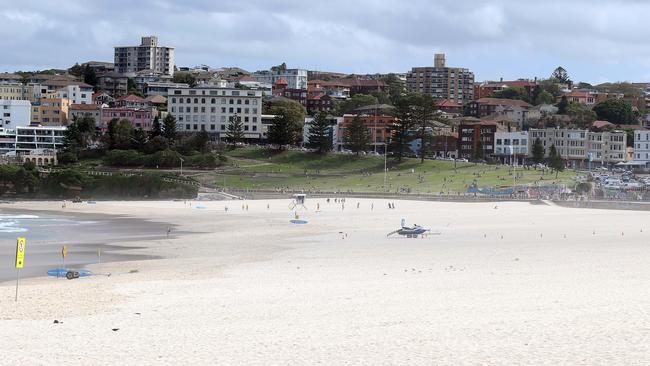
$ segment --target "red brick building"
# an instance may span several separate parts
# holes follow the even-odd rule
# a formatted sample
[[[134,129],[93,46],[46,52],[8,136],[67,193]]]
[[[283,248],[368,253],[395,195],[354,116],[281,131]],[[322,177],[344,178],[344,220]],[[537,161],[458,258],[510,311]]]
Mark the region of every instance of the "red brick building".
[[[371,141],[370,144],[371,150],[375,150],[383,152],[385,144],[388,143],[392,134],[392,126],[396,123],[397,119],[393,116],[383,115],[366,115],[364,114],[359,116],[362,121],[369,131]],[[355,117],[355,115],[346,115],[343,116],[343,121],[339,127],[338,140],[339,138],[338,144],[344,145],[345,134],[345,130]]]
[[[458,149],[460,158],[473,159],[477,156],[477,149],[482,148],[483,152],[482,154],[484,158],[486,158],[493,154],[494,146],[494,137],[497,130],[497,124],[493,122],[464,122],[459,127],[459,134]]]

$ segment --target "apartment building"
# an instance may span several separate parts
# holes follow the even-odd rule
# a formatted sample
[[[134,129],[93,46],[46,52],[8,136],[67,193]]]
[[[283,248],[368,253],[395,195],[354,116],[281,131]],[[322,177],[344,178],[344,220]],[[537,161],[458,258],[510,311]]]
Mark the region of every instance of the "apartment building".
[[[494,149],[495,135],[498,128],[498,124],[494,122],[489,122],[481,121],[479,122],[462,122],[459,126],[459,154],[460,158],[473,159],[482,155],[484,158],[494,154]],[[483,151],[479,153],[479,148]]]
[[[24,85],[20,83],[0,83],[0,100],[29,100],[34,97],[32,96],[34,88],[33,86]]]
[[[154,73],[173,75],[175,63],[174,58],[174,47],[158,46],[158,37],[154,36],[141,37],[141,44],[138,46],[115,47],[114,58],[114,68],[117,73],[125,74],[126,73],[136,73],[140,71],[149,69]]]
[[[282,79],[286,80],[287,84],[286,87],[290,89],[307,89],[308,83],[308,71],[303,69],[290,69],[275,67],[270,70],[258,71],[252,74],[252,77],[255,78],[258,82],[271,85],[275,85],[278,80]]]
[[[32,161],[37,165],[56,165],[57,161],[56,152],[63,147],[65,132],[67,128],[62,126],[40,126],[36,127],[30,126],[24,126],[11,129],[4,128],[0,128],[0,155],[14,156],[19,157],[21,162]]]
[[[116,72],[109,72],[98,77],[98,88],[114,97],[128,94],[128,77],[120,73]]]
[[[529,151],[529,146],[528,131],[522,132],[496,132],[494,136],[495,140],[493,156],[504,162],[512,163],[516,159],[517,164],[522,164]]]
[[[52,79],[41,84],[41,94],[52,93],[58,93],[59,98],[65,98],[70,100],[71,104],[92,104],[92,97],[94,90],[93,86],[80,82],[73,82],[63,79]]]
[[[32,113],[32,123],[45,125],[46,126],[57,126],[66,125],[68,121],[68,112],[71,104],[70,99],[61,97],[58,93],[48,93],[43,95],[39,105],[32,106],[33,110],[36,110],[36,114]]]
[[[0,101],[0,128],[12,129],[16,127],[29,125],[31,120],[31,103],[26,100],[8,100],[4,99]]]
[[[460,104],[464,104],[474,99],[474,74],[469,70],[464,68],[450,67],[446,67],[445,54],[436,54],[434,57],[434,67],[414,67],[406,76],[408,90],[419,92],[431,95],[435,99],[446,99],[454,101]]]
[[[550,128],[545,129],[531,129],[528,131],[529,135],[529,155],[532,156],[532,148],[537,138],[539,138],[545,150],[545,156],[548,156],[551,146],[554,145],[558,153],[575,167],[585,167],[589,161],[603,165],[618,163],[626,160],[626,132],[617,130],[600,132],[592,132],[585,130]]]
[[[633,160],[637,162],[642,162],[647,165],[650,161],[650,130],[635,130],[634,133],[634,151]]]
[[[84,118],[91,118],[95,122],[95,126],[101,126],[101,117],[102,105],[98,104],[72,104],[69,108],[69,120]]]
[[[118,107],[113,108],[101,108],[101,117],[100,128],[105,132],[108,128],[109,122],[114,119],[120,120],[124,119],[129,121],[134,129],[142,129],[146,131],[152,130],[153,120],[157,114],[156,110],[152,108],[140,108]]]
[[[217,88],[205,86],[199,86],[195,88],[180,88],[170,89],[167,102],[167,111],[177,119],[178,130],[187,132],[206,131],[218,138],[225,138],[230,117],[239,116],[244,126],[245,139],[264,139],[262,128],[262,99],[263,91],[228,88]]]

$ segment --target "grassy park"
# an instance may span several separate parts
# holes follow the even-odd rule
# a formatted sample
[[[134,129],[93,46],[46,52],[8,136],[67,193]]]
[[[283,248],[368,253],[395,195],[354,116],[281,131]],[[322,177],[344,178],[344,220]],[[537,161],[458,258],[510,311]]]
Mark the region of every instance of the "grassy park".
[[[193,178],[206,185],[219,188],[270,189],[280,188],[325,191],[384,192],[384,156],[361,156],[338,154],[318,155],[310,152],[294,151],[277,152],[269,149],[253,148],[241,148],[227,152],[228,163],[215,171],[193,174]],[[422,164],[418,159],[406,158],[400,163],[389,157],[387,161],[387,182],[388,190],[415,193],[465,192],[473,183],[479,187],[511,187],[513,183],[512,167],[501,165],[490,165],[437,160],[426,160]],[[557,180],[555,172],[530,169],[517,168],[517,185],[541,184],[565,184],[572,187],[575,183],[576,172],[569,170],[559,173]]]

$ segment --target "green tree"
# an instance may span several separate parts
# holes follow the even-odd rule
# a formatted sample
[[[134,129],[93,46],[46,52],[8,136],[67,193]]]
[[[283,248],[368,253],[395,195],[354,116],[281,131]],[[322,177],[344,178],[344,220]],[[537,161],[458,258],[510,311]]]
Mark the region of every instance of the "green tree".
[[[406,147],[412,138],[411,130],[414,128],[415,124],[411,98],[413,97],[413,94],[407,94],[396,99],[394,103],[395,107],[393,114],[397,120],[392,127],[392,143],[396,157],[400,163],[401,162],[405,152]]]
[[[609,99],[594,106],[593,110],[596,114],[598,119],[607,121],[616,124],[635,124],[635,117],[630,103],[621,99]]]
[[[128,78],[127,81],[127,93],[143,97],[143,95],[141,91],[137,86],[136,81],[132,78]]]
[[[245,136],[243,127],[243,123],[241,117],[237,115],[233,115],[229,117],[229,122],[227,126],[226,135],[227,138],[232,144],[233,149],[237,147],[237,143],[241,142]]]
[[[556,68],[553,72],[551,76],[551,78],[556,80],[561,83],[565,84],[570,83],[570,79],[568,73],[562,66]]]
[[[560,101],[557,105],[558,109],[558,114],[566,114],[569,103],[567,97],[563,95]]]
[[[529,97],[528,93],[525,88],[521,87],[508,87],[502,90],[494,92],[492,96],[496,98],[509,99],[529,101]]]
[[[133,131],[132,146],[136,149],[140,151],[141,151],[145,150],[148,139],[147,133],[141,128],[138,128]]]
[[[88,65],[87,64],[84,68],[83,73],[83,79],[84,83],[91,85],[94,87],[96,87],[98,83],[98,78],[96,74],[95,70]]]
[[[533,161],[537,164],[544,162],[544,160],[545,150],[541,140],[538,138],[536,138],[533,145],[532,150]]]
[[[584,129],[589,128],[591,124],[596,120],[597,116],[595,112],[587,106],[581,103],[571,102],[566,109],[565,113],[571,117],[572,123],[576,125],[578,128],[582,128]]]
[[[191,87],[195,87],[197,84],[196,78],[192,73],[188,72],[175,72],[172,78],[172,82],[177,83],[182,83],[187,84]]]
[[[556,171],[556,179],[557,179],[559,172],[564,170],[565,166],[565,164],[564,160],[559,153],[556,148],[555,145],[551,145],[549,149],[549,158],[548,156],[549,167],[550,167]]]
[[[165,137],[170,145],[174,145],[176,139],[177,133],[177,124],[176,119],[173,115],[168,113],[163,120],[163,137]]]
[[[332,142],[331,127],[327,117],[327,113],[323,112],[316,113],[316,115],[309,129],[309,147],[317,149],[318,154],[324,154],[332,150]]]
[[[345,129],[344,139],[346,147],[358,155],[362,151],[367,150],[369,145],[370,139],[370,134],[359,115],[356,115],[348,125]]]
[[[150,137],[153,138],[157,136],[162,136],[163,132],[163,129],[159,116],[155,116],[152,124],[152,128],[151,132]]]
[[[337,107],[337,115],[350,114],[356,114],[358,108],[370,105],[378,104],[378,100],[376,96],[364,94],[356,94],[347,100],[339,103]]]
[[[404,95],[406,91],[406,86],[404,81],[400,79],[397,75],[390,73],[381,79],[387,86],[388,94],[392,104],[394,105],[398,99]]]
[[[281,150],[287,145],[291,145],[296,143],[300,137],[302,129],[302,124],[298,124],[298,122],[290,109],[280,108],[275,110],[273,121],[268,131],[268,142],[277,145],[279,150]]]
[[[429,150],[429,146],[430,139],[428,138],[431,127],[435,117],[436,108],[435,107],[435,102],[430,95],[421,93],[414,93],[411,97],[411,105],[413,112],[413,121],[418,130],[418,135],[421,140],[420,155],[421,163],[424,163],[425,157]]]
[[[110,149],[128,149],[132,146],[133,132],[134,134],[132,125],[130,121],[126,119],[112,119],[108,125],[108,135],[110,143],[109,142]]]
[[[210,148],[210,136],[208,132],[203,130],[197,133],[193,136],[193,140],[194,148],[195,150],[200,152],[201,153],[205,153],[209,152]]]

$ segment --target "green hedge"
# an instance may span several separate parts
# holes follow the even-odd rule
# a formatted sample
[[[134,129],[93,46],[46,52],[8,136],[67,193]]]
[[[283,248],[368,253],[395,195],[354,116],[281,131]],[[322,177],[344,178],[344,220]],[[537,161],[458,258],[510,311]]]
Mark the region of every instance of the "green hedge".
[[[161,151],[151,154],[143,154],[134,150],[112,150],[106,153],[103,160],[105,165],[120,167],[136,167],[141,166],[166,168],[179,167],[181,162],[181,157],[184,160],[183,165],[188,167],[209,168],[213,168],[218,166],[222,163],[223,159],[217,159],[213,154],[196,154],[188,156],[184,156],[172,150],[168,150]]]

